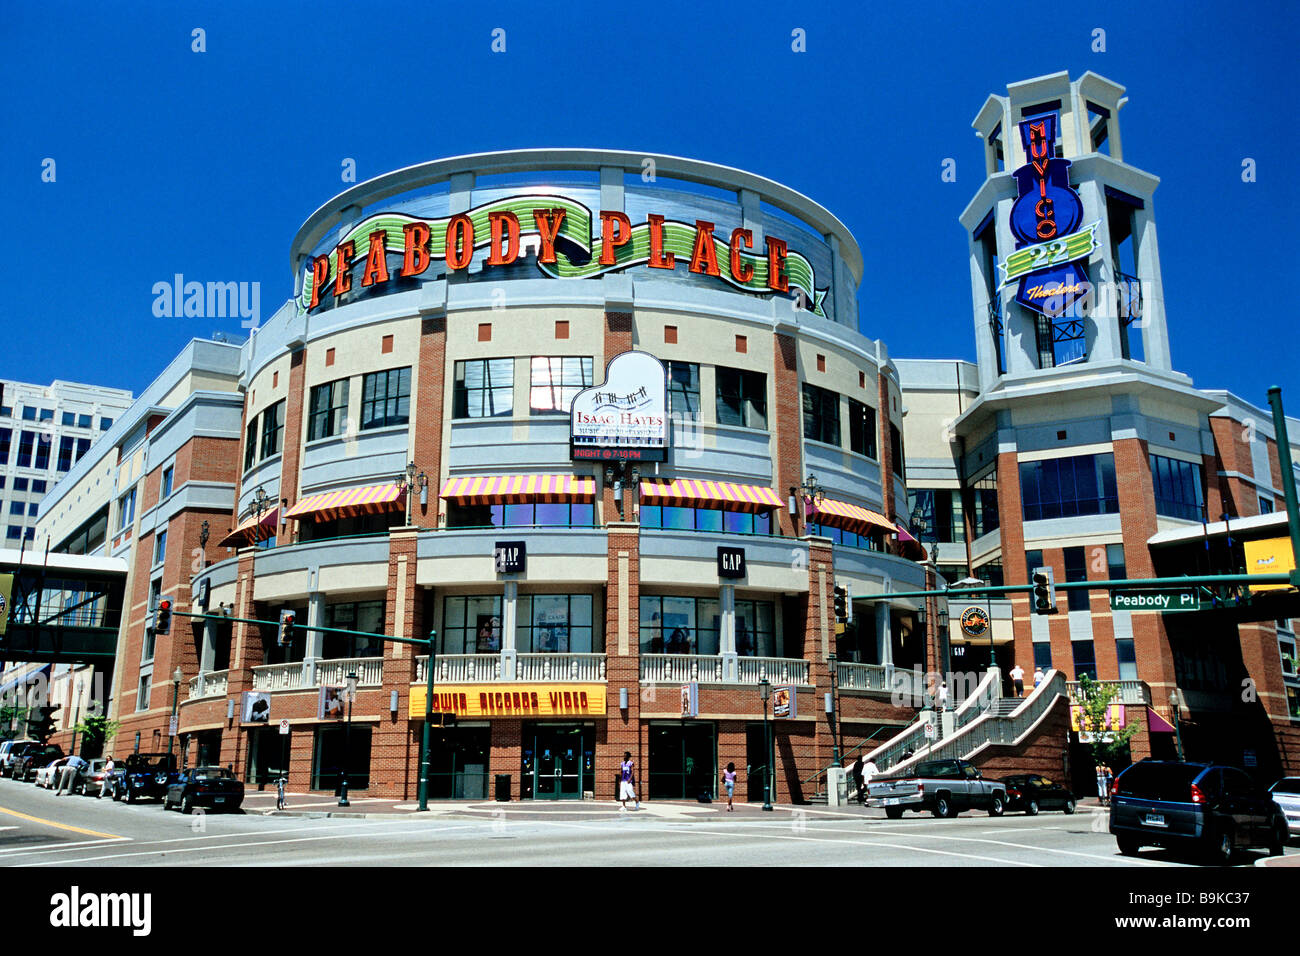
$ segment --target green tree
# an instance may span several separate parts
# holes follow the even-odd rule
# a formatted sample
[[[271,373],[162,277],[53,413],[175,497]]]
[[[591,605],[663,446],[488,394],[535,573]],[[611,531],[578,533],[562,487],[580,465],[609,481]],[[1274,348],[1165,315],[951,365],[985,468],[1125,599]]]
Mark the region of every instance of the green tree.
[[[87,715],[73,730],[81,736],[81,753],[96,756],[102,753],[105,746],[115,735],[120,726],[120,722],[103,715]]]
[[[0,707],[0,741],[21,738],[25,733],[28,707],[24,706],[6,705]]]
[[[1109,721],[1111,706],[1120,692],[1116,684],[1096,681],[1086,674],[1082,674],[1074,693],[1074,703],[1079,706],[1079,730],[1092,736],[1087,745],[1090,749],[1094,765],[1101,764],[1112,766],[1121,760],[1130,740],[1137,733],[1138,725],[1131,723],[1121,728],[1109,727]]]

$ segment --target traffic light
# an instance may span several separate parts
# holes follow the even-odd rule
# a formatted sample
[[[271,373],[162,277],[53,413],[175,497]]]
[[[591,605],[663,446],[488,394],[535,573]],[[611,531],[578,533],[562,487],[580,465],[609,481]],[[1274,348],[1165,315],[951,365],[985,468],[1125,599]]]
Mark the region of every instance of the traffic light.
[[[1038,567],[1033,570],[1031,579],[1033,586],[1032,603],[1034,614],[1050,614],[1056,612],[1057,606],[1054,585],[1054,576],[1051,567]]]
[[[292,610],[281,610],[278,640],[278,646],[288,646],[292,644],[296,613]]]
[[[28,717],[28,735],[44,743],[54,733],[53,714],[61,708],[59,704],[34,707],[30,711]]]
[[[848,619],[848,595],[846,587],[838,585],[834,585],[834,606],[835,618],[837,623],[847,623]]]
[[[167,598],[161,598],[154,610],[154,617],[152,629],[155,634],[167,635],[170,629],[172,602]]]

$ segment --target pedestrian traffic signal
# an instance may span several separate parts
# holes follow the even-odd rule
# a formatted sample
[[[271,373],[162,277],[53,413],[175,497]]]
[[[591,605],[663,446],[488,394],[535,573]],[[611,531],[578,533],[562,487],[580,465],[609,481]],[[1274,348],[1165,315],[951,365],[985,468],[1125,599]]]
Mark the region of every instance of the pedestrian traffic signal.
[[[152,629],[155,635],[165,635],[169,633],[171,616],[172,603],[170,599],[161,598],[155,608]]]
[[[1032,608],[1035,614],[1050,614],[1056,612],[1057,606],[1054,585],[1054,576],[1051,567],[1038,567],[1033,570],[1031,579],[1033,584],[1032,603]]]
[[[61,708],[59,704],[34,707],[30,711],[28,717],[28,735],[33,738],[43,743],[54,733],[53,714]]]
[[[278,640],[279,646],[288,646],[292,644],[296,613],[292,610],[282,610],[280,616],[280,622]]]
[[[837,623],[846,623],[848,619],[848,595],[846,587],[838,585],[834,585],[834,605],[835,619]]]

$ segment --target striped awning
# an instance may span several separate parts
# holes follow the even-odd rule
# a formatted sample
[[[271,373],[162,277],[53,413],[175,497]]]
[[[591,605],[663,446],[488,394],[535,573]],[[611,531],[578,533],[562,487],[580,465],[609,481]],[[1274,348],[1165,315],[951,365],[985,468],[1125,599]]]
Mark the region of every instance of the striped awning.
[[[594,478],[587,476],[561,475],[500,475],[450,478],[443,486],[440,492],[441,498],[463,504],[488,504],[522,502],[538,502],[590,501],[594,498],[595,488]]]
[[[224,538],[219,542],[219,546],[228,547],[243,545],[253,541],[260,541],[268,539],[276,535],[276,526],[279,513],[278,505],[262,515],[260,522],[256,514],[247,518]]]
[[[878,513],[851,503],[825,498],[819,505],[814,499],[807,502],[807,515],[809,521],[861,534],[868,534],[872,528],[892,532],[897,531],[897,526]]]
[[[773,489],[763,486],[755,486],[703,480],[678,479],[671,481],[641,481],[641,501],[646,504],[686,507],[720,508],[734,511],[757,512],[773,508],[781,508],[784,503]]]
[[[393,510],[401,507],[404,492],[394,481],[375,486],[367,486],[338,490],[301,499],[292,507],[286,511],[285,518],[304,519],[323,521],[360,514],[376,513]]]

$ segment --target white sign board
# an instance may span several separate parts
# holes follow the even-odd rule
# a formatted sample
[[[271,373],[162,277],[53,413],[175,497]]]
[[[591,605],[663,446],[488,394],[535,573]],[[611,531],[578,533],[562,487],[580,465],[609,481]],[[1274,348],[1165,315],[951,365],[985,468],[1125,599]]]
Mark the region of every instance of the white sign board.
[[[583,390],[575,396],[571,408],[571,459],[576,460],[665,461],[668,442],[668,422],[665,368],[658,358],[646,352],[630,351],[618,355],[609,363],[604,384]]]
[[[290,735],[290,721],[287,719],[282,719],[279,724],[279,731],[280,735]]]

